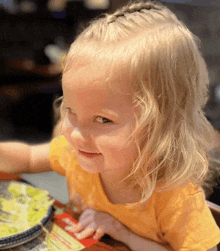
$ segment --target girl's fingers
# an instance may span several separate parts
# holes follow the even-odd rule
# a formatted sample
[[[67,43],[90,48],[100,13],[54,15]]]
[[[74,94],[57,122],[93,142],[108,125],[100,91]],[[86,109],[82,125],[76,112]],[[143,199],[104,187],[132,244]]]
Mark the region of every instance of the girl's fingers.
[[[80,221],[84,221],[84,219],[87,219],[90,215],[91,217],[92,212],[91,209],[87,209],[80,215],[79,220]]]
[[[104,231],[100,226],[96,231],[94,236],[92,237],[95,239],[99,239],[106,233]]]
[[[84,217],[80,219],[79,218],[79,222],[71,228],[71,232],[75,233],[78,232],[79,232],[86,228],[91,222],[91,221],[90,217]]]
[[[95,232],[95,229],[93,228],[87,227],[89,228],[87,228],[83,231],[79,233],[75,234],[76,238],[78,239],[82,239],[86,238],[91,235]]]
[[[69,228],[68,228],[70,232],[73,232],[74,233],[82,231],[85,227],[84,225],[83,227],[81,223],[77,223],[77,224]]]

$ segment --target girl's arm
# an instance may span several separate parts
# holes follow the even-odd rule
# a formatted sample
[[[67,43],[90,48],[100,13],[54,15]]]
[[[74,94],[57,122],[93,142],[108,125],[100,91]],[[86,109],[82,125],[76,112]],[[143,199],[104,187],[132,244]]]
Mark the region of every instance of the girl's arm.
[[[124,240],[120,240],[123,242],[131,249],[135,251],[143,251],[147,250],[158,251],[165,251],[169,250],[170,251],[175,251],[170,247],[171,248],[166,248],[156,243],[141,237],[137,235],[130,231],[128,235],[124,235]],[[217,251],[217,246],[214,247],[206,251]]]
[[[92,234],[94,234],[93,239],[100,239],[104,234],[108,234],[113,238],[124,243],[131,249],[134,251],[150,251],[148,250],[157,251],[173,251],[173,248],[166,248],[161,245],[147,239],[141,237],[132,232],[120,222],[110,215],[106,213],[98,211],[91,209],[86,209],[79,218],[79,222],[70,229],[69,231],[74,233],[78,239],[82,239],[86,238]]]
[[[67,230],[74,233],[77,239],[83,239],[89,236],[93,235],[93,239],[99,239],[105,235],[103,234],[108,234],[113,238],[126,244],[131,250],[136,251],[149,251],[147,250],[156,251],[174,251],[174,249],[170,247],[161,245],[148,239],[146,239],[137,235],[130,230],[120,222],[110,215],[106,213],[92,209],[87,209],[80,215],[78,223],[69,229]],[[209,250],[212,251],[216,251],[216,246]]]
[[[123,242],[131,249],[135,251],[143,251],[147,250],[158,251],[165,251],[169,250],[170,251],[175,251],[170,247],[169,249],[168,247],[166,248],[160,245],[155,242],[148,240],[137,235],[130,231],[129,232],[127,235],[122,235],[124,236],[123,240],[120,240]],[[214,247],[206,251],[217,251],[217,246]]]
[[[126,234],[122,235],[121,234],[122,238],[120,241],[124,243],[131,249],[135,251],[146,251],[150,250],[155,251],[175,251],[170,247],[171,248],[166,247],[166,248],[161,245],[157,243],[144,238],[139,236],[132,232],[128,230],[129,232]]]
[[[0,144],[0,172],[4,172],[13,174],[30,173],[36,173],[48,171],[51,171],[49,159],[49,151],[50,143],[41,144],[32,146],[24,143],[18,142],[4,142]]]
[[[30,155],[29,168],[29,172],[32,173],[38,173],[43,172],[52,171],[50,165],[49,154],[51,141],[43,144],[31,146],[30,149]]]

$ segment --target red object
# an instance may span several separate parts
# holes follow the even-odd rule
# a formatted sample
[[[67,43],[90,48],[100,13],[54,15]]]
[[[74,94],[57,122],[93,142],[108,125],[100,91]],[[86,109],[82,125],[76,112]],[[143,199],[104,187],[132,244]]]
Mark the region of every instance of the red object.
[[[15,175],[2,172],[0,172],[0,180],[22,180],[19,175]]]
[[[78,222],[73,218],[65,212],[59,215],[54,215],[53,218],[53,222],[65,231],[69,233],[68,234],[75,238],[78,242],[82,243],[85,247],[91,246],[93,244],[97,242],[97,240],[93,239],[92,236],[89,237],[85,239],[79,240],[78,240],[74,234],[64,229],[69,225],[66,221],[64,220],[69,219],[71,223],[77,224]]]

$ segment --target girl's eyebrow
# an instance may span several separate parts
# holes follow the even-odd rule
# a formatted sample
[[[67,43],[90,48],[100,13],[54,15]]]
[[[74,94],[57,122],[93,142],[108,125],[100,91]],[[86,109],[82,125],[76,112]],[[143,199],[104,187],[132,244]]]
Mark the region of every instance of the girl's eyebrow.
[[[102,112],[109,115],[110,116],[115,118],[116,119],[120,118],[119,117],[118,113],[108,109],[102,109]],[[64,97],[63,100],[64,106],[66,106],[66,103]]]
[[[115,112],[111,110],[105,109],[103,109],[103,112],[107,114],[109,114],[109,116],[114,117],[116,119],[120,118],[119,117],[119,115]]]

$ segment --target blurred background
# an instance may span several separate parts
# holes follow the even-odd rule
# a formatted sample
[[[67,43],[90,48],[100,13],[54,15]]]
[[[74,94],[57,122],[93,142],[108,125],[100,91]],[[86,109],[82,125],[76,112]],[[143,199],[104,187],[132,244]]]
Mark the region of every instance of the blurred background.
[[[0,141],[15,140],[20,140],[33,144],[51,140],[51,134],[54,123],[54,119],[52,105],[54,99],[62,95],[61,82],[62,60],[80,28],[90,20],[100,14],[107,11],[111,12],[128,2],[127,0],[90,0],[0,0]],[[217,131],[220,131],[220,0],[167,0],[162,2],[175,12],[178,17],[186,24],[189,29],[201,39],[202,43],[202,51],[208,66],[210,77],[210,99],[205,108],[205,112],[208,119]]]
[[[125,0],[88,0],[0,0],[0,140],[6,140],[13,139],[36,143],[50,139],[53,125],[53,120],[52,103],[54,99],[62,94],[60,79],[61,81],[62,60],[80,27],[96,16],[107,11],[111,12],[129,1]],[[210,100],[205,109],[208,118],[216,129],[220,131],[220,34],[220,0],[213,1],[205,0],[169,0],[171,1],[161,1],[174,11],[177,15],[188,27],[193,32],[202,40],[202,50],[209,68],[210,80]]]

